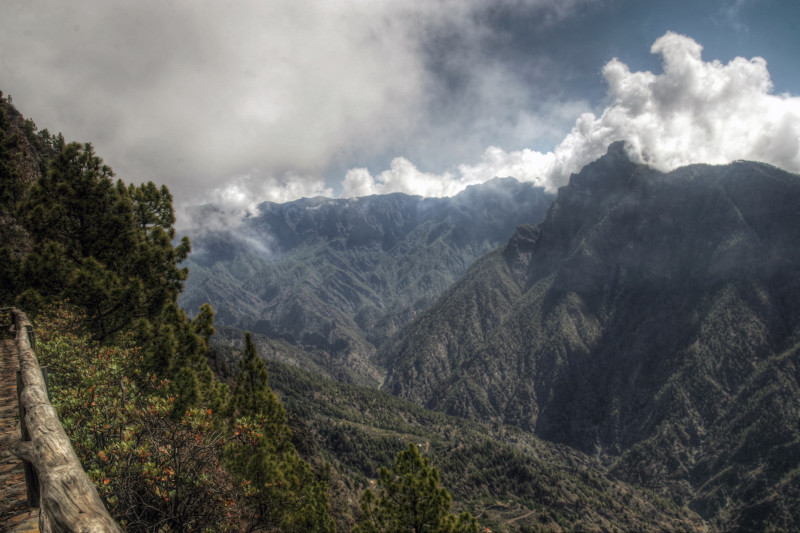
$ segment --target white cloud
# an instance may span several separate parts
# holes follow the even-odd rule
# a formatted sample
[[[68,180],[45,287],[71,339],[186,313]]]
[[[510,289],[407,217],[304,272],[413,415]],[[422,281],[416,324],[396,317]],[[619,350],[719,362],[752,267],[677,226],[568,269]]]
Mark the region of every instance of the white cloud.
[[[342,154],[357,152],[374,155],[398,139],[409,139],[428,121],[431,100],[442,96],[425,47],[440,32],[460,36],[470,55],[479,54],[481,41],[489,31],[479,15],[491,7],[481,0],[413,0],[398,2],[307,0],[246,0],[224,3],[207,0],[138,0],[92,0],[65,3],[60,0],[10,0],[0,16],[0,75],[5,93],[11,93],[20,108],[53,131],[63,131],[67,138],[90,142],[125,181],[152,180],[167,184],[182,201],[207,201],[215,191],[226,193],[219,183],[255,169],[263,176],[283,176],[289,171],[315,179]],[[512,9],[541,10],[543,19],[559,20],[573,12],[576,6],[597,0],[503,0]],[[314,184],[296,186],[266,179],[280,191],[272,199],[321,189]],[[273,190],[254,178],[242,181],[252,194]],[[478,97],[488,98],[492,91],[483,91]]]
[[[244,214],[257,214],[259,203],[266,201],[278,203],[283,203],[302,197],[333,196],[333,192],[322,180],[307,176],[300,176],[294,173],[287,173],[280,178],[259,175],[257,171],[253,173],[242,175],[230,180],[223,186],[213,189],[209,196],[214,199],[214,204],[226,211],[235,211]]]
[[[278,176],[289,169],[301,173],[317,173],[337,151],[366,140],[378,146],[396,129],[404,129],[421,109],[426,73],[412,36],[404,25],[392,23],[397,15],[380,3],[364,2],[357,5],[323,0],[219,3],[208,1],[77,2],[31,0],[4,6],[5,25],[0,21],[0,43],[4,88],[25,111],[35,110],[35,120],[72,138],[90,141],[125,180],[151,179],[168,182],[178,195],[213,190],[218,182],[252,167]]]
[[[527,149],[509,152],[494,146],[487,148],[479,163],[458,165],[458,174],[433,175],[421,172],[406,160],[373,178],[361,168],[348,174],[344,187],[351,195],[360,192],[400,191],[419,194],[443,195],[498,176],[513,176],[521,180],[534,182],[551,190],[567,183],[569,175],[603,154],[611,142],[627,139],[634,159],[665,171],[693,163],[721,164],[740,159],[763,161],[794,172],[800,172],[800,97],[773,93],[766,61],[758,57],[748,60],[739,56],[726,64],[701,59],[702,46],[689,37],[669,32],[653,43],[651,52],[663,57],[663,73],[633,72],[615,57],[602,68],[608,87],[609,104],[599,117],[591,113],[581,114],[570,131],[550,153]]]
[[[608,107],[593,115],[584,101],[561,102],[524,80],[541,78],[547,74],[546,53],[526,63],[527,75],[486,52],[485,43],[503,42],[502,30],[488,22],[492,10],[535,13],[540,24],[556,24],[597,0],[411,0],[400,2],[305,0],[245,0],[224,5],[210,0],[159,1],[90,0],[66,3],[58,0],[10,0],[0,16],[0,89],[13,95],[16,104],[40,124],[76,140],[90,141],[123,180],[167,183],[179,203],[220,202],[248,212],[262,200],[285,201],[302,196],[331,195],[340,188],[321,182],[325,170],[350,164],[365,165],[397,155],[387,170],[351,169],[339,186],[345,196],[397,191],[433,196],[449,195],[473,183],[508,175],[554,188],[564,184],[571,173],[602,154],[610,142],[626,138],[635,148],[634,155],[663,170],[696,161],[719,163],[736,159],[757,159],[800,172],[798,97],[773,94],[765,60],[737,58],[727,64],[703,60],[699,43],[671,32],[657,40],[651,51],[664,57],[662,73],[633,72],[617,58],[602,68],[608,87]],[[735,15],[744,2],[735,0],[730,11]]]
[[[258,253],[267,258],[273,254],[273,238],[270,234],[248,227],[245,223],[247,217],[259,215],[259,204],[265,201],[283,203],[303,197],[325,196],[330,198],[334,192],[321,180],[289,173],[279,178],[272,176],[261,176],[256,170],[228,181],[225,185],[210,191],[207,195],[213,201],[210,205],[196,206],[181,204],[176,205],[176,229],[179,234],[190,234],[194,242],[193,259],[207,259],[206,254],[213,253],[204,247],[206,237],[211,236],[217,239],[221,234],[233,245],[241,245],[251,253]]]
[[[222,186],[206,191],[205,196],[213,205],[213,209],[202,209],[183,203],[177,203],[176,229],[180,232],[190,232],[196,235],[208,231],[239,231],[245,217],[257,215],[259,211],[259,204],[266,201],[278,203],[283,203],[304,197],[312,197],[319,196],[332,197],[334,192],[319,179],[287,173],[280,178],[260,175],[256,169],[250,173],[241,175],[229,180]]]
[[[667,170],[691,163],[724,163],[739,159],[759,160],[796,172],[800,171],[800,98],[788,95],[774,95],[765,59],[757,57],[749,60],[738,57],[726,64],[716,61],[705,62],[701,56],[702,47],[689,37],[669,32],[652,44],[651,52],[663,56],[663,73],[633,72],[616,58],[605,65],[603,73],[609,85],[610,104],[599,117],[584,115],[554,152],[566,154],[567,171],[574,171],[587,162],[585,158],[600,155],[611,141],[625,139],[631,143],[634,157],[659,169]],[[564,172],[550,178],[557,185],[563,182]]]
[[[446,173],[441,175],[422,172],[407,159],[399,157],[392,160],[390,168],[373,177],[366,168],[356,168],[348,171],[343,182],[343,197],[353,197],[401,192],[429,197],[436,197],[451,196],[468,185],[462,181],[457,181],[452,174]]]

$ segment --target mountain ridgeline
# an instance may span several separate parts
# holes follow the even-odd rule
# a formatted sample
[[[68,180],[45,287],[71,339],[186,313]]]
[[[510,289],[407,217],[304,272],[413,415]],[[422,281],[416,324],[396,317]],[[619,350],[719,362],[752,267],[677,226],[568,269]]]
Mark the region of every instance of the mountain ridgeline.
[[[187,310],[209,301],[216,311],[216,324],[234,326],[286,341],[306,350],[305,360],[292,362],[308,369],[319,370],[343,381],[377,385],[383,377],[382,365],[373,358],[378,346],[430,304],[468,268],[475,259],[506,242],[520,224],[541,221],[554,196],[543,190],[507,177],[471,187],[452,198],[424,198],[400,193],[351,199],[308,198],[283,204],[261,203],[258,215],[242,219],[233,229],[204,229],[201,224],[192,230],[193,254],[187,263],[192,273],[180,302]],[[219,214],[210,207],[199,208],[194,219],[209,219]]]
[[[800,372],[800,177],[762,163],[738,162],[726,166],[691,165],[665,174],[629,160],[622,143],[614,143],[605,155],[573,176],[539,225],[522,225],[506,245],[479,259],[456,284],[383,347],[379,357],[391,365],[383,389],[429,408],[456,415],[520,426],[547,440],[563,443],[603,460],[617,477],[658,491],[698,511],[710,524],[725,529],[795,528],[800,522]]]
[[[256,331],[261,355],[340,381],[374,386],[383,379],[382,390],[427,408],[497,427],[515,426],[545,441],[569,446],[593,469],[696,511],[713,530],[791,529],[800,524],[800,303],[800,177],[762,163],[740,162],[722,166],[692,165],[664,173],[629,160],[623,143],[613,143],[603,157],[579,171],[554,197],[511,179],[495,180],[449,199],[423,199],[399,194],[348,200],[307,199],[285,204],[262,204],[259,215],[244,220],[233,230],[196,233],[191,279],[183,301],[189,308],[209,299],[224,323]],[[303,417],[332,462],[369,476],[366,455],[342,444],[341,426],[369,449],[386,436],[380,421],[321,419],[322,407],[294,392],[303,380],[281,366],[279,391]],[[217,334],[222,344],[236,345],[241,331],[222,327]],[[511,499],[532,510],[532,500],[518,492]],[[466,500],[482,491],[471,484],[460,496]],[[488,437],[498,447],[504,439]]]

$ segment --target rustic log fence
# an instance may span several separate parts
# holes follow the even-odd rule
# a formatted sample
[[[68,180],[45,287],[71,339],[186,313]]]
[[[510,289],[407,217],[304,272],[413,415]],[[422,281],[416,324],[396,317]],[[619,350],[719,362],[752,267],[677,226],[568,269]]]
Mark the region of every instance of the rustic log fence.
[[[0,309],[11,314],[20,367],[17,383],[22,434],[21,439],[11,444],[11,451],[25,461],[25,471],[29,503],[32,507],[39,506],[39,528],[42,533],[59,532],[121,532],[119,526],[111,519],[94,486],[84,471],[58,418],[56,411],[49,402],[46,381],[34,351],[35,339],[33,327],[23,312],[14,308]]]

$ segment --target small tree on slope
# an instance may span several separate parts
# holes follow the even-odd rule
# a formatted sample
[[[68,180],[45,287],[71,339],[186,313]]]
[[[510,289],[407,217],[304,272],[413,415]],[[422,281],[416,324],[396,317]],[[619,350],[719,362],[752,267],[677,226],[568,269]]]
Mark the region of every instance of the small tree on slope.
[[[397,532],[422,533],[478,533],[477,521],[468,512],[458,516],[451,513],[451,497],[445,488],[439,486],[440,479],[438,470],[430,464],[429,459],[421,455],[416,446],[411,442],[407,449],[397,455],[393,469],[381,468],[379,474],[377,495],[371,490],[365,490],[361,500],[363,519],[353,531],[359,533],[393,533]]]

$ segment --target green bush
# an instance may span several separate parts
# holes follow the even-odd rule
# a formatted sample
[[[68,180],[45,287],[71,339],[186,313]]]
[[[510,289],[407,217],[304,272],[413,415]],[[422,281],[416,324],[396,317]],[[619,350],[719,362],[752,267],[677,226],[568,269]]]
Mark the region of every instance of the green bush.
[[[87,473],[94,482],[110,513],[128,531],[220,531],[235,530],[239,515],[236,486],[228,473],[220,467],[220,456],[224,440],[213,428],[211,411],[190,409],[179,418],[170,417],[176,397],[168,394],[169,381],[142,371],[143,354],[130,340],[118,346],[105,346],[95,341],[82,329],[83,317],[63,306],[41,316],[37,323],[38,340],[37,349],[41,363],[48,366],[51,396],[60,418]]]

